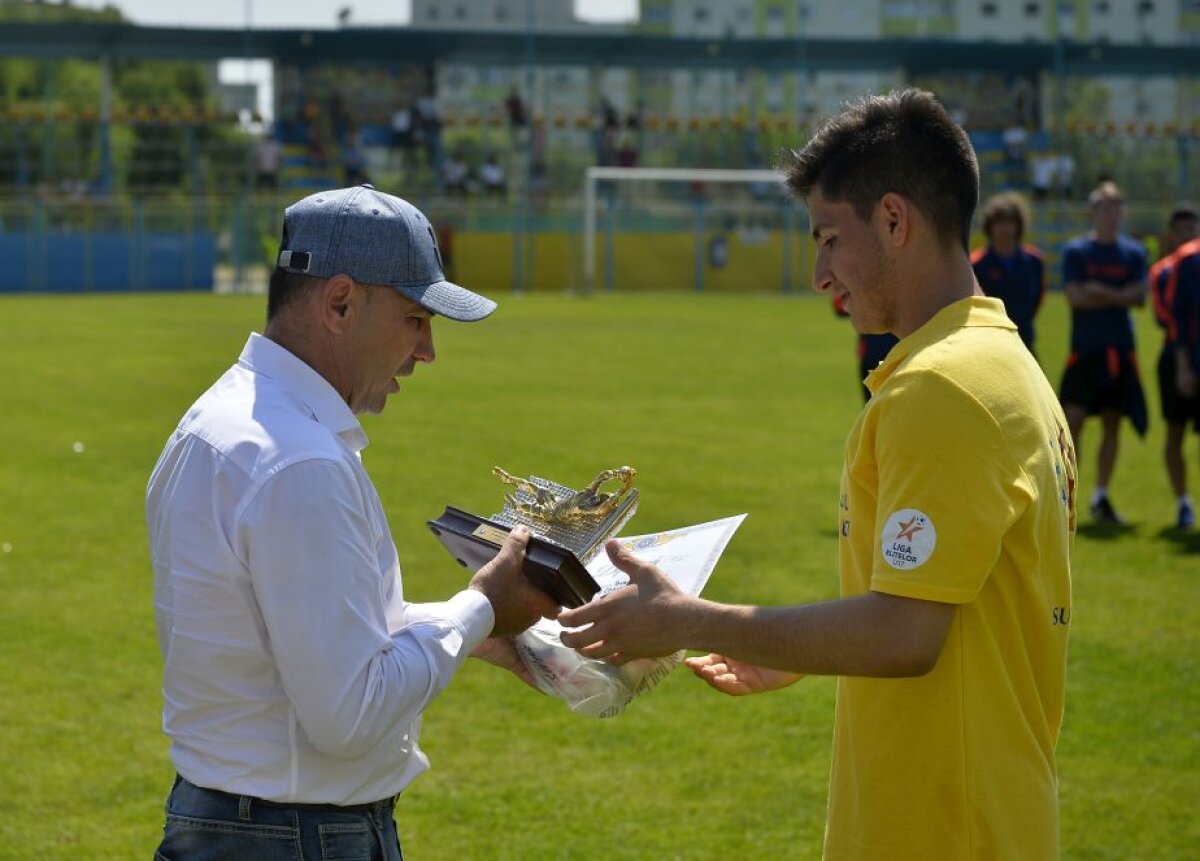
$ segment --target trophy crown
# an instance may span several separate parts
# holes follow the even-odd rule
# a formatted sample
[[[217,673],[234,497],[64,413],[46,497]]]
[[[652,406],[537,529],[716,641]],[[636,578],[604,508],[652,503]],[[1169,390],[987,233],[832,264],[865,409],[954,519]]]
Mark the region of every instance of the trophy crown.
[[[569,523],[606,517],[617,508],[623,497],[630,491],[637,472],[635,468],[626,465],[603,470],[586,487],[577,491],[535,478],[522,478],[514,476],[498,466],[492,468],[492,474],[503,482],[517,488],[516,493],[506,494],[506,501],[519,513],[551,523]],[[601,486],[615,479],[621,482],[620,488],[611,492],[600,491]]]

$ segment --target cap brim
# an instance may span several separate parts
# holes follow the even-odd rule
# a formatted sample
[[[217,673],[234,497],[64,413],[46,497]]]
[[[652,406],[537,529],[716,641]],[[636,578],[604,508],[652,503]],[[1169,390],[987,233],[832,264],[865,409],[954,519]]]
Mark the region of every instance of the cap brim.
[[[443,280],[424,286],[397,286],[403,294],[435,314],[460,322],[472,322],[480,320],[491,314],[498,307],[496,302],[448,281]]]

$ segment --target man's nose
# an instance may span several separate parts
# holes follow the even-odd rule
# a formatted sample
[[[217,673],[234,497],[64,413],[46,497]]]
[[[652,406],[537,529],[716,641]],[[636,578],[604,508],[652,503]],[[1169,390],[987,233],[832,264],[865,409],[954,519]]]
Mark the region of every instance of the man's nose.
[[[822,256],[818,255],[813,275],[813,290],[819,293],[825,293],[831,290],[835,280],[831,270],[822,258]]]
[[[436,357],[436,353],[433,340],[432,325],[430,320],[425,320],[422,329],[422,335],[414,352],[414,358],[421,362],[430,363],[434,361]]]

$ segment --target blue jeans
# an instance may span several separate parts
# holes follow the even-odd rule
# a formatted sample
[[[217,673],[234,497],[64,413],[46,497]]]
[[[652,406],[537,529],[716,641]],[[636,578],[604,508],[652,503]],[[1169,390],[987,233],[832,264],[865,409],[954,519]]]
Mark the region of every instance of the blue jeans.
[[[198,787],[178,777],[167,801],[164,837],[155,855],[156,861],[403,861],[393,815],[394,799],[348,808],[319,805],[288,805]]]

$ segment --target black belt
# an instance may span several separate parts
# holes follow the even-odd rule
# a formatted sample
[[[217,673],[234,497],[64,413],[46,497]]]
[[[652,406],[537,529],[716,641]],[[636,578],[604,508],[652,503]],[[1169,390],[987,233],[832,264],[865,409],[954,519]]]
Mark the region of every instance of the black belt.
[[[389,811],[393,809],[396,801],[396,796],[373,802],[349,805],[320,804],[312,803],[278,802],[247,796],[252,803],[274,808],[290,809],[319,812],[369,812],[381,809]]]
[[[206,787],[200,787],[177,775],[176,783],[185,782],[198,790],[225,798],[237,803],[240,809],[248,805],[260,805],[272,808],[317,812],[342,812],[349,813],[382,811],[389,812],[394,808],[398,796],[393,796],[373,802],[346,805],[274,801],[246,795],[242,795]]]

